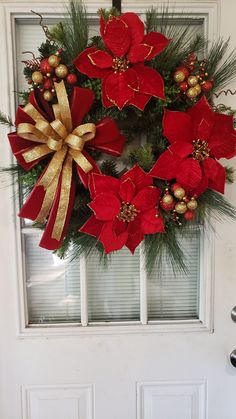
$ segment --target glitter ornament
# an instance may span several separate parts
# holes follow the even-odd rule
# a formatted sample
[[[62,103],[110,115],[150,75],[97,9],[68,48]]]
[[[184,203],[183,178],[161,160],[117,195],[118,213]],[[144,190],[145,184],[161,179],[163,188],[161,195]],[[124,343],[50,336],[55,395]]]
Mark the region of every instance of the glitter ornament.
[[[198,95],[200,94],[202,90],[200,84],[196,84],[195,89],[196,90]]]
[[[51,91],[47,90],[45,90],[43,94],[43,98],[47,101],[51,101],[53,97],[53,95]]]
[[[48,59],[48,63],[49,63],[51,67],[55,68],[59,65],[60,61],[60,57],[57,55],[51,55]]]
[[[174,190],[174,195],[177,199],[182,200],[184,197],[186,193],[184,189],[181,187],[179,187]]]
[[[51,90],[53,86],[53,83],[51,79],[48,78],[44,80],[43,85],[44,89],[47,90]]]
[[[194,199],[196,198],[191,198],[191,199],[187,204],[188,209],[193,210],[195,210],[197,208],[198,204],[196,200]]]
[[[172,195],[168,193],[165,193],[165,194],[162,199],[162,202],[165,204],[169,205],[173,203],[174,199]]]
[[[197,85],[198,84],[198,80],[196,76],[189,76],[187,80],[189,86],[193,87]]]
[[[175,207],[175,203],[173,199],[173,202],[168,204],[162,201],[164,200],[161,200],[160,202],[160,204],[161,208],[165,211],[167,211],[165,212],[172,211]]]
[[[193,211],[187,210],[184,214],[184,218],[189,221],[193,220],[195,217],[195,213]]]
[[[182,202],[178,202],[175,206],[175,211],[179,214],[184,214],[187,210],[187,206],[185,202],[181,201]]]
[[[76,75],[71,73],[72,74],[68,74],[66,80],[68,84],[73,85],[77,82],[78,79]]]
[[[171,189],[173,193],[177,188],[181,188],[181,185],[180,184],[176,182],[177,183],[172,184]]]
[[[184,82],[179,83],[179,88],[181,91],[182,92],[186,92],[187,91],[189,87],[187,81],[182,81]]]
[[[173,75],[175,81],[178,83],[183,82],[185,79],[185,75],[183,71],[179,70],[177,70],[176,72],[175,70],[174,77]]]
[[[54,71],[53,67],[51,67],[49,63],[47,58],[43,59],[40,63],[40,70],[44,75],[48,75],[49,73],[49,77]]]
[[[213,82],[212,82],[208,80],[207,81],[203,81],[201,84],[201,89],[205,92],[206,92],[210,91],[213,87]]]
[[[186,95],[187,95],[189,99],[193,99],[196,98],[197,94],[198,95],[197,89],[195,87],[191,87],[191,89],[190,87],[186,93]]]
[[[66,65],[62,64],[60,64],[60,66],[59,64],[57,68],[56,66],[55,73],[57,76],[58,77],[62,79],[66,77],[68,74],[68,69]]]
[[[34,73],[33,71],[32,77],[32,81],[36,84],[41,84],[43,81],[43,74],[39,71],[35,71]]]

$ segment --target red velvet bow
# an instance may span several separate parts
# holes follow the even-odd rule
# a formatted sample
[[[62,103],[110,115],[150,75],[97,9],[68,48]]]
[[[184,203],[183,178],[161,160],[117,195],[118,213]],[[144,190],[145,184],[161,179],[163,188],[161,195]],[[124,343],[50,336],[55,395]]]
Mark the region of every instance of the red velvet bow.
[[[25,124],[37,126],[37,122],[23,108],[19,107],[17,111],[16,120],[16,124],[18,131],[10,134],[8,136],[12,151],[20,165],[27,171],[31,169],[42,159],[47,158],[48,163],[44,171],[40,177],[22,208],[19,214],[20,217],[26,218],[36,221],[42,216],[42,209],[47,197],[50,198],[50,187],[54,195],[54,199],[44,219],[47,220],[43,236],[40,242],[40,246],[51,250],[59,248],[68,228],[75,195],[76,185],[75,180],[72,174],[73,151],[66,144],[65,148],[69,150],[65,155],[65,160],[58,176],[57,184],[53,186],[53,177],[49,182],[51,186],[47,189],[45,186],[45,177],[47,177],[46,184],[50,173],[49,165],[56,153],[51,150],[35,160],[27,161],[26,155],[30,153],[38,145],[47,149],[47,146],[34,137],[22,138],[19,133],[19,127]],[[91,149],[95,149],[114,156],[119,156],[123,149],[125,138],[120,132],[115,123],[111,118],[105,118],[96,125],[96,130],[94,138],[84,144],[84,149],[81,150],[82,159],[86,160],[91,166],[90,172],[100,173],[100,170],[93,159],[88,154],[87,150]],[[84,117],[88,112],[93,104],[94,94],[90,89],[75,87],[70,102],[70,108],[72,127],[73,130],[80,125]],[[40,92],[36,91],[30,94],[29,102],[34,108],[44,119],[46,124],[55,122],[55,116],[52,107],[44,100]],[[61,232],[60,237],[55,238],[55,224],[63,203],[63,187],[68,196],[68,203],[60,228]],[[88,175],[74,159],[74,163],[78,174],[83,184],[87,189],[88,183]],[[71,165],[71,175],[66,177],[66,173]],[[61,118],[63,122],[63,114]],[[44,181],[42,186],[42,178]]]

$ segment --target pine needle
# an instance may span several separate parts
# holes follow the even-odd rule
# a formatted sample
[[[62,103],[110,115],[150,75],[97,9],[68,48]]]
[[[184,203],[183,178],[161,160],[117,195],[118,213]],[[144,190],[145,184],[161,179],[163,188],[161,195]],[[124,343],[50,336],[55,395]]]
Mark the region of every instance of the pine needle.
[[[200,52],[205,48],[206,44],[204,37],[200,35],[196,35],[195,31],[191,23],[191,18],[188,18],[189,22],[186,27],[186,17],[183,13],[183,18],[176,19],[173,13],[169,12],[168,6],[159,10],[156,8],[152,8],[146,12],[146,26],[147,32],[154,31],[160,32],[168,38],[172,40],[166,49],[155,58],[153,60],[154,66],[158,68],[158,71],[173,70],[185,59],[190,52]]]
[[[213,78],[214,84],[213,86],[214,90],[221,89],[228,85],[231,81],[235,79],[236,75],[236,48],[229,54],[229,38],[225,43],[221,37],[216,42],[215,41],[209,51],[207,63],[205,69],[208,74],[209,74],[209,78]]]
[[[11,120],[10,116],[5,115],[1,110],[0,112],[0,124],[5,126],[12,127],[14,126],[12,119]]]
[[[178,272],[182,272],[187,274],[188,270],[185,261],[185,256],[181,248],[177,235],[177,231],[175,228],[171,228],[165,233],[160,233],[148,235],[145,236],[144,247],[146,266],[147,271],[150,275],[155,266],[161,272],[165,264],[171,265],[174,274]]]
[[[50,30],[50,33],[54,40],[58,42],[64,49],[69,61],[73,61],[81,51],[82,51],[86,48],[88,41],[88,23],[87,18],[86,9],[81,0],[75,1],[71,0],[67,9],[66,9],[68,14],[63,22],[61,22]]]

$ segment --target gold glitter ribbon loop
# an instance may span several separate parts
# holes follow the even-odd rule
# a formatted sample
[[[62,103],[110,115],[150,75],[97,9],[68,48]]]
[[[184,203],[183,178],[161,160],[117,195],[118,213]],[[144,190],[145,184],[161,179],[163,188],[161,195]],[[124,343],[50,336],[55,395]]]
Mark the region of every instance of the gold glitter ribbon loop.
[[[35,121],[35,125],[28,123],[20,123],[17,129],[17,133],[19,137],[41,144],[28,149],[22,153],[24,160],[28,163],[35,161],[53,152],[54,153],[44,173],[36,186],[44,186],[45,194],[41,208],[37,217],[37,221],[43,222],[48,216],[53,204],[61,175],[60,197],[55,222],[53,227],[52,238],[59,241],[63,232],[69,206],[72,176],[72,166],[73,160],[77,163],[84,172],[87,173],[92,170],[93,166],[83,154],[83,149],[86,142],[92,140],[95,136],[96,132],[96,128],[95,124],[89,123],[80,125],[73,130],[72,117],[68,98],[64,82],[54,83],[58,103],[53,105],[53,110],[55,119],[49,123],[31,103],[27,104],[23,110]]]

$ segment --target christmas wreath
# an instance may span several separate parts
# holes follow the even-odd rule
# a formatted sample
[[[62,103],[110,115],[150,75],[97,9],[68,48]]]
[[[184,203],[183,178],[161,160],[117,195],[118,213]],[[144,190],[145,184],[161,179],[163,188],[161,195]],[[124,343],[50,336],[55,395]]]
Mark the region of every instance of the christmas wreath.
[[[223,105],[214,106],[213,99],[236,75],[236,52],[225,58],[229,44],[221,39],[212,44],[206,57],[202,59],[208,40],[192,33],[191,27],[180,28],[172,25],[168,9],[159,14],[154,9],[147,11],[145,24],[134,12],[119,13],[116,9],[100,10],[100,35],[88,38],[88,19],[84,5],[71,1],[66,19],[50,29],[42,25],[47,39],[39,48],[39,55],[24,61],[24,73],[29,85],[28,91],[19,92],[20,104],[16,112],[15,131],[8,135],[11,148],[18,163],[7,170],[17,174],[22,186],[23,193],[28,195],[18,215],[34,221],[34,226],[44,230],[39,246],[56,251],[61,257],[87,254],[95,248],[104,256],[125,246],[133,253],[142,241],[147,263],[150,269],[165,251],[172,263],[184,267],[181,236],[209,225],[213,214],[219,218],[236,217],[236,210],[223,197],[226,182],[233,182],[233,169],[223,165],[220,159],[232,159],[236,154],[236,132],[234,128],[234,110]],[[12,125],[10,118],[0,114],[0,122]]]

